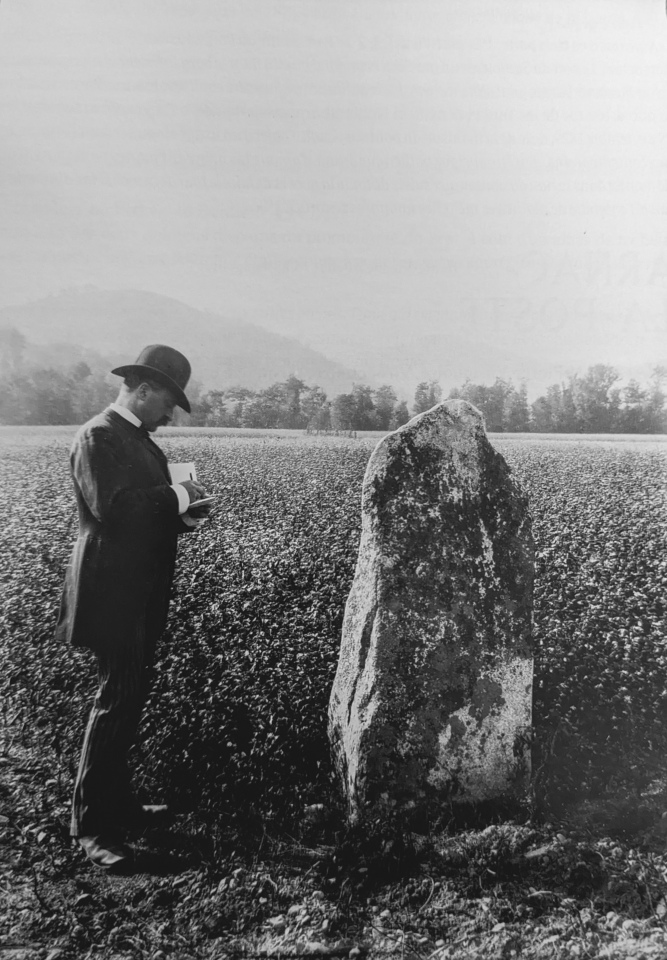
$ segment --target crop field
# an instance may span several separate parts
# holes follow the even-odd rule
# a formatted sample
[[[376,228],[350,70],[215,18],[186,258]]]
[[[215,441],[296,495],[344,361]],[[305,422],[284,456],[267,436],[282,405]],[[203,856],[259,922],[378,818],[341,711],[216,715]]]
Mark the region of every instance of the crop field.
[[[109,876],[85,886],[90,872],[67,839],[69,793],[96,678],[91,655],[58,646],[52,638],[64,568],[76,529],[67,463],[71,428],[1,429],[0,702],[3,710],[2,841],[11,855],[8,919],[0,931],[7,941],[57,945],[64,956],[219,956],[304,948],[410,956],[614,956],[621,939],[648,956],[664,956],[667,877],[662,814],[667,796],[667,536],[665,520],[667,442],[661,440],[491,437],[529,493],[538,557],[535,599],[534,787],[523,811],[513,811],[513,825],[449,825],[446,811],[428,839],[388,840],[380,824],[357,840],[344,829],[326,735],[326,709],[336,665],[344,607],[354,570],[360,527],[359,505],[362,476],[376,439],[167,430],[157,438],[170,460],[195,460],[201,480],[218,496],[219,514],[195,534],[181,537],[175,596],[134,761],[137,781],[145,797],[171,803],[190,859],[184,876],[116,880],[153,907],[120,910]],[[474,921],[453,919],[465,902]],[[110,898],[107,912],[91,908],[102,897]],[[379,916],[400,911],[401,924]],[[288,909],[303,900],[302,914]]]

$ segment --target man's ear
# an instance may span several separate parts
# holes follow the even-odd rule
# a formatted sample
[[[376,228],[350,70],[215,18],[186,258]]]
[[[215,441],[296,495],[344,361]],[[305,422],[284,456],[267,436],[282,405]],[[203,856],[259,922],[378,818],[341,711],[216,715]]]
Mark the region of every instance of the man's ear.
[[[137,395],[140,400],[145,401],[150,391],[149,383],[148,385],[146,382],[140,384],[137,391]]]

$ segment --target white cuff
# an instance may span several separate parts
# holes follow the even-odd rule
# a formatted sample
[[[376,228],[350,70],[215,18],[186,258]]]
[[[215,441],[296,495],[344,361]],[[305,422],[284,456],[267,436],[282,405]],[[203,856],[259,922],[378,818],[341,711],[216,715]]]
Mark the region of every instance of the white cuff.
[[[179,515],[183,515],[189,509],[190,499],[187,489],[181,484],[173,484],[172,488],[176,494],[178,499]]]

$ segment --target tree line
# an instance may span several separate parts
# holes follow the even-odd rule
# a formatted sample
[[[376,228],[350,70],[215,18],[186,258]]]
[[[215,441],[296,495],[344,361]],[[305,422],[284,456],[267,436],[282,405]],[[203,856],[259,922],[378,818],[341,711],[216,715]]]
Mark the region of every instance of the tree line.
[[[406,402],[398,399],[394,388],[386,384],[377,388],[355,383],[351,392],[339,394],[332,399],[317,385],[311,386],[292,374],[284,381],[257,392],[241,387],[209,391],[192,404],[191,423],[195,425],[255,428],[278,428],[347,432],[370,430],[384,431],[394,429],[408,421],[411,415]]]
[[[468,381],[450,391],[447,397],[467,399],[482,411],[490,432],[645,433],[667,433],[667,367],[656,367],[647,385],[633,380],[619,387],[620,375],[613,367],[601,364],[590,367],[585,374],[570,376],[566,382],[550,386],[545,393],[530,404],[525,382],[515,386],[512,381],[498,378],[489,386]],[[330,398],[319,385],[310,385],[293,375],[260,391],[239,386],[203,391],[193,382],[187,389],[193,412],[189,418],[183,413],[181,422],[198,426],[296,429],[325,432],[385,431],[395,429],[442,400],[442,389],[436,381],[424,381],[418,385],[410,408],[390,384],[376,387],[355,383],[351,391]],[[0,329],[0,423],[23,425],[74,424],[87,421],[116,397],[119,380],[110,378],[104,364],[95,369],[81,359],[65,369],[39,367],[25,360],[26,338],[13,328]]]
[[[624,386],[617,386],[622,377],[613,366],[599,364],[589,367],[585,375],[571,375],[564,383],[550,385],[544,394],[532,403],[528,402],[525,384],[515,387],[512,382],[497,378],[491,387],[468,382],[450,392],[449,396],[467,399],[483,412],[489,432],[575,433],[635,433],[658,434],[667,433],[667,367],[656,365],[647,384],[643,385],[633,378]]]

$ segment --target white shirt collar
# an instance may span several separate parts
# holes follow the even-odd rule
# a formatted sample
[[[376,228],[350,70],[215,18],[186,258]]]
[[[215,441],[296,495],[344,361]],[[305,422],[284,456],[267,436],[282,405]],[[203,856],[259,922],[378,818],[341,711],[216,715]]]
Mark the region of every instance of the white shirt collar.
[[[125,407],[120,405],[115,402],[112,402],[109,408],[125,419],[139,429],[143,426],[142,421],[138,418],[129,410]]]

